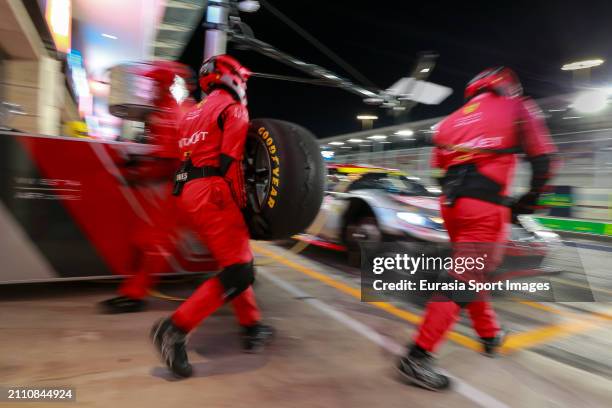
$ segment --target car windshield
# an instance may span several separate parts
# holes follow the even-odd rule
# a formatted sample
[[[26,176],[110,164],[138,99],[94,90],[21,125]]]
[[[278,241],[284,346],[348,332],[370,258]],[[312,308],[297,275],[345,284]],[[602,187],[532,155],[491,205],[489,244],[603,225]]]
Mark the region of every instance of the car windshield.
[[[435,195],[430,192],[421,184],[417,181],[398,174],[388,173],[366,173],[357,180],[353,182],[349,188],[349,190],[367,189],[379,189],[394,193],[409,195],[430,196]]]

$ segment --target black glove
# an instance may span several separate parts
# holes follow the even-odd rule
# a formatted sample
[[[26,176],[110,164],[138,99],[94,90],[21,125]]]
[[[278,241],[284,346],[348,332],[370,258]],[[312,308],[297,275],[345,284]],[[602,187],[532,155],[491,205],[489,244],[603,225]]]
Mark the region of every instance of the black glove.
[[[527,214],[533,214],[538,208],[537,204],[540,196],[540,194],[536,192],[530,191],[522,196],[516,201],[512,204],[511,208],[512,212],[512,220],[516,221],[518,215]]]

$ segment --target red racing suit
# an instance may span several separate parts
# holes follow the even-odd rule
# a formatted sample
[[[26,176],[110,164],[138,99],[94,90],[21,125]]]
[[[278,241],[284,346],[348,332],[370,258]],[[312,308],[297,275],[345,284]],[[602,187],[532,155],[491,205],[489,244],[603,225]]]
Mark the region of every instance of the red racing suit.
[[[154,205],[148,206],[148,220],[139,220],[139,224],[135,226],[132,238],[135,249],[134,259],[131,266],[131,277],[122,282],[119,291],[121,295],[134,299],[141,299],[147,296],[149,290],[156,283],[157,275],[173,270],[168,261],[176,250],[176,232],[179,221],[175,198],[171,195],[172,187],[169,181],[180,161],[180,152],[177,145],[177,126],[182,117],[194,104],[192,99],[188,98],[179,105],[169,92],[160,97],[156,102],[156,107],[160,110],[149,115],[145,124],[147,133],[155,150],[143,160],[139,160],[134,169],[136,173],[131,177],[138,180],[138,185],[133,188],[143,188],[151,191],[156,190],[157,194],[148,194],[156,200]]]
[[[241,164],[244,151],[249,120],[247,108],[224,89],[216,89],[188,113],[184,117],[180,125],[178,144],[184,158],[190,158],[195,167],[207,167],[220,168],[222,156],[229,157],[233,160],[225,176],[213,176],[192,180],[186,183],[178,199],[178,208],[187,215],[194,229],[223,270],[221,274],[237,265],[252,264],[253,257],[249,244],[249,233],[240,209],[246,204]],[[226,301],[225,288],[222,281],[218,276],[207,281],[185,302],[178,309],[173,316],[174,324],[186,331],[190,331]],[[251,285],[231,301],[240,325],[249,326],[258,322],[260,317]],[[241,269],[230,273],[242,273]]]
[[[507,98],[488,92],[475,97],[440,123],[433,139],[435,147],[432,156],[432,166],[444,173],[454,166],[473,165],[477,173],[496,183],[499,187],[499,196],[506,196],[511,185],[519,149],[530,158],[553,153],[555,149],[539,109],[534,102],[526,98]],[[476,198],[460,195],[451,206],[445,196],[441,197],[442,216],[451,241],[454,245],[454,257],[476,256],[475,251],[485,251],[487,257],[486,270],[490,272],[498,266],[503,257],[504,245],[508,239],[508,228],[510,221],[510,209],[506,206]],[[415,339],[416,345],[429,352],[434,352],[457,318],[462,307],[455,301],[430,301]],[[474,329],[481,338],[494,338],[499,329],[495,314],[489,302],[479,299],[465,305],[470,315]],[[454,278],[466,280],[471,278],[460,276],[449,271]],[[485,246],[477,244],[472,246],[468,243],[489,243]]]

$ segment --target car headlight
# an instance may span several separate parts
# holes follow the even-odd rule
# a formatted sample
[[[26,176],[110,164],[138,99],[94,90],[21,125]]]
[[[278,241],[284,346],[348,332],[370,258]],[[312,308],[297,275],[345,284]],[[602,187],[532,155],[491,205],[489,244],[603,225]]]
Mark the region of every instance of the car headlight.
[[[418,214],[407,212],[397,212],[397,217],[404,221],[409,223],[412,224],[423,226],[427,223],[427,218],[424,217]]]
[[[432,229],[443,229],[443,224],[444,222],[442,218],[438,216],[423,216],[415,213],[407,212],[398,212],[397,217],[406,222],[411,224],[420,226]]]

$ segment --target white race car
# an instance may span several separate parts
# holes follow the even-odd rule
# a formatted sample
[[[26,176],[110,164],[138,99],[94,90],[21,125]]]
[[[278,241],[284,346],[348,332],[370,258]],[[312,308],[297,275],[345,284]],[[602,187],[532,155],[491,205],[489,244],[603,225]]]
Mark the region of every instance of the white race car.
[[[325,197],[318,216],[306,232],[297,238],[318,246],[347,251],[349,260],[352,265],[359,265],[361,253],[360,244],[387,241],[430,242],[443,243],[448,242],[449,238],[441,217],[438,198],[439,191],[428,189],[416,178],[412,178],[397,170],[365,166],[347,165],[330,165],[328,169],[328,180]],[[542,226],[530,216],[521,216],[519,222],[512,225],[511,239],[507,246],[506,257],[532,258],[531,266],[539,266],[551,248],[560,244],[560,239],[558,235]]]

